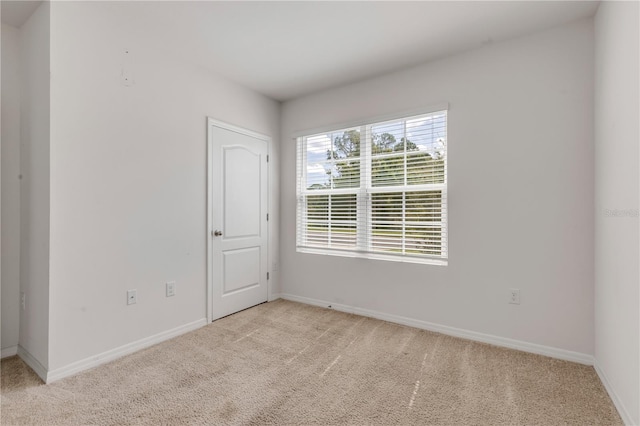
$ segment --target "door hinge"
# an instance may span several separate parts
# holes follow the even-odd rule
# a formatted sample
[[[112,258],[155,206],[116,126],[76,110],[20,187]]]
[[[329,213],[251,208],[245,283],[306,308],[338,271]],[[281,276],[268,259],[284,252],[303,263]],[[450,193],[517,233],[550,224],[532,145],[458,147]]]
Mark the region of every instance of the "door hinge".
[[[267,212],[266,216],[266,220],[269,221],[269,215]]]
[[[270,276],[268,271],[267,274],[267,280],[269,280],[269,276]]]
[[[266,161],[269,162],[269,155],[266,156]]]

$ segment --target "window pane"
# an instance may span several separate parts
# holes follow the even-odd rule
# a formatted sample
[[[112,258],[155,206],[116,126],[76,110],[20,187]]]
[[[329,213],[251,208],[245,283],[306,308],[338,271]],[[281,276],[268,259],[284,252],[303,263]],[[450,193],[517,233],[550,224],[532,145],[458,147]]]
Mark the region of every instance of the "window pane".
[[[360,129],[349,129],[341,132],[332,133],[332,154],[334,159],[343,159],[360,157]]]
[[[356,202],[357,198],[356,194],[346,194],[342,195],[330,195],[331,203],[331,221],[356,221],[357,215],[357,207]]]
[[[407,192],[405,195],[405,218],[407,222],[440,222],[442,218],[442,195],[441,191],[420,191],[418,192]]]
[[[327,195],[311,195],[307,197],[307,215],[308,221],[313,222],[327,222],[329,218],[328,216],[329,196]]]
[[[381,251],[402,252],[402,228],[403,214],[402,210],[403,200],[403,193],[381,193],[379,194],[373,194],[371,204],[372,212],[371,227],[372,225],[371,244],[375,251]]]
[[[405,253],[409,254],[430,255],[441,255],[441,231],[440,227],[418,226],[408,226],[406,229]]]
[[[406,127],[408,151],[418,151],[429,154],[435,158],[440,157],[444,154],[444,148],[446,140],[446,114],[434,114],[436,115],[427,116],[409,120],[406,121]]]
[[[336,161],[332,169],[333,179],[333,188],[358,188],[360,185],[360,164],[359,159],[354,159],[351,161]]]
[[[404,152],[404,121],[399,121],[397,122],[385,123],[373,125],[371,128],[372,134],[372,147],[371,151],[373,156],[383,155],[396,152]]]
[[[441,255],[441,249],[442,191],[417,191],[415,192],[406,192],[405,197],[405,253],[411,254],[430,255]]]
[[[331,151],[331,140],[330,135],[318,135],[306,138],[306,174],[307,176],[306,189],[325,189],[330,188],[331,169],[332,165],[330,161]]]
[[[357,239],[356,231],[357,209],[357,198],[356,194],[343,194],[341,195],[331,195],[331,229],[330,227],[331,246],[343,248],[346,247],[355,248]]]
[[[331,228],[331,246],[338,248],[350,248],[355,249],[357,240],[356,229],[356,223],[332,223]]]
[[[442,191],[415,191],[409,192],[380,193],[372,195],[372,225],[371,242],[373,251],[419,255],[441,255],[442,201]]]
[[[307,196],[307,243],[309,246],[330,247],[342,247],[356,248],[357,234],[356,236],[357,214],[357,198],[356,194],[341,194],[339,195],[313,195]]]
[[[417,153],[412,153],[407,156],[407,184],[411,185],[422,184],[431,184],[444,183],[444,158],[434,158],[430,154],[423,152],[415,152]]]
[[[307,189],[313,190],[314,189],[326,189],[330,188],[331,182],[330,184],[332,165],[327,162],[317,162],[315,163],[307,165]]]
[[[404,185],[404,154],[392,154],[394,155],[375,158],[373,158],[371,163],[372,169],[372,187]]]
[[[313,246],[327,246],[328,242],[329,212],[329,195],[323,195],[315,196],[311,195],[307,197],[307,231],[307,244]]]

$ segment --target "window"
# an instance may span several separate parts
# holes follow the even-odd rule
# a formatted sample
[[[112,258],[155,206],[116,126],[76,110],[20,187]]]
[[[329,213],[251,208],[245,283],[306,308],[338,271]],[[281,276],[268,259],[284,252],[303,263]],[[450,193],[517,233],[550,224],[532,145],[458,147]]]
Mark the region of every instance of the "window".
[[[424,115],[370,124],[298,138],[297,169],[297,247],[298,251],[416,262],[446,264],[447,254],[447,159],[446,154],[447,134],[447,111],[440,111]]]

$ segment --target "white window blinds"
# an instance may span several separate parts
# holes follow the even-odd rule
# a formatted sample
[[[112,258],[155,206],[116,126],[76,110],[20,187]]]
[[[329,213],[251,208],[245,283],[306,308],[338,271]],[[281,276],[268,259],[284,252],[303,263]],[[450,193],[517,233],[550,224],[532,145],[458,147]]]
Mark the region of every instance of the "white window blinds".
[[[447,157],[447,111],[439,111],[430,114],[371,124],[298,138],[297,167],[297,249],[303,251],[428,263],[432,260],[447,260],[447,212],[446,193]]]

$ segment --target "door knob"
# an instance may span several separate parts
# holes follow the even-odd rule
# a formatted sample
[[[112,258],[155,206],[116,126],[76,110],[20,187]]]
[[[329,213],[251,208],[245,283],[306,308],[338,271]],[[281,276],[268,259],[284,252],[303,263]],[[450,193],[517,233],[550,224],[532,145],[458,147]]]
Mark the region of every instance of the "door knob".
[[[215,230],[213,233],[214,236],[222,236],[223,233],[221,232],[223,231]]]

